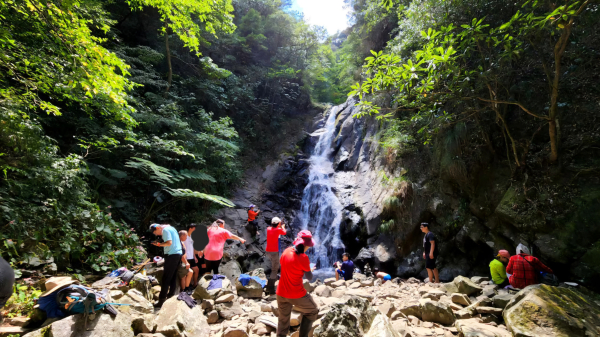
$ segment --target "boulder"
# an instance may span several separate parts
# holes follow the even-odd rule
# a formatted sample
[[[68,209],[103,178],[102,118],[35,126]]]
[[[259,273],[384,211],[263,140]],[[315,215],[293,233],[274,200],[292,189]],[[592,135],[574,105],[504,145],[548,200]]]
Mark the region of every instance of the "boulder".
[[[347,302],[343,303],[334,304],[331,308],[321,319],[321,325],[315,329],[313,335],[316,337],[335,337],[339,336],[350,337],[358,337],[368,333],[375,318],[379,313],[372,308],[368,300],[356,297],[352,297]]]
[[[238,277],[235,281],[235,285],[237,292],[238,296],[246,298],[262,298],[263,292],[262,284],[251,278],[247,285],[242,285]]]
[[[361,288],[362,289],[354,289],[348,290],[346,291],[346,295],[351,296],[360,297],[371,300],[372,298],[373,300],[374,296],[372,292],[366,291]]]
[[[480,323],[478,319],[460,319],[462,320],[457,320],[455,325],[459,332],[461,336],[468,337],[512,337],[512,334],[506,330],[491,325]]]
[[[220,303],[224,303],[231,302],[235,299],[235,295],[231,294],[226,294],[217,298],[215,301],[216,304]]]
[[[492,299],[494,307],[504,309],[506,306],[515,295],[507,293],[503,293],[495,296]]]
[[[115,301],[118,300],[124,296],[124,295],[123,291],[119,290],[110,290],[109,293],[109,297],[111,301]]]
[[[219,313],[215,310],[211,310],[207,315],[207,320],[208,324],[212,324],[217,323],[217,322],[219,318]]]
[[[336,280],[335,278],[328,278],[324,280],[324,284],[328,286],[329,286],[333,283],[337,281]]]
[[[391,324],[387,316],[380,314],[378,314],[374,319],[368,332],[363,336],[368,337],[402,337],[394,328]]]
[[[247,337],[248,335],[248,325],[247,321],[242,320],[238,320],[236,321],[226,322],[225,321],[223,329],[224,327],[223,337]]]
[[[369,287],[374,285],[374,279],[372,278],[368,278],[360,281],[360,285],[363,287]]]
[[[133,337],[134,333],[131,327],[132,323],[131,317],[127,314],[123,313],[118,314],[114,319],[108,314],[101,312],[97,312],[95,318],[86,322],[83,315],[77,315],[69,316],[63,319],[56,321],[50,325],[38,330],[26,334],[22,337],[45,337],[47,336],[58,337]]]
[[[144,314],[145,313],[153,313],[154,309],[153,305],[139,290],[135,289],[131,289],[115,303],[128,304],[130,305],[116,306],[119,311],[129,313],[136,312]]]
[[[192,308],[188,307],[183,301],[179,301],[176,297],[172,297],[163,304],[155,320],[156,326],[155,333],[161,333],[166,336],[171,337],[204,337],[210,335],[211,330],[200,306],[196,306]]]
[[[485,282],[490,280],[490,278],[489,277],[477,276],[473,276],[472,278],[471,276],[471,281],[472,281],[476,284],[480,284],[481,282]]]
[[[104,289],[116,289],[117,287],[121,282],[120,278],[116,277],[106,277],[96,282],[94,282],[91,286],[91,288],[99,290]]]
[[[242,308],[238,302],[230,302],[226,303],[223,303],[215,304],[215,309],[219,314],[219,316],[225,319],[229,320],[233,318],[234,316],[243,314],[244,312]]]
[[[545,285],[534,285],[521,290],[506,306],[503,316],[509,330],[516,336],[537,336],[541,337],[550,336],[562,337],[571,336],[600,336],[600,306],[588,297],[577,291],[569,288],[562,288]]]
[[[469,306],[471,303],[470,299],[465,294],[457,293],[453,293],[452,295],[451,293],[451,298],[452,302],[462,305],[467,306]]]
[[[299,312],[293,310],[291,313],[290,320],[290,326],[294,327],[300,325],[300,324],[302,320],[302,314]]]
[[[450,282],[448,283],[442,283],[439,289],[446,292],[449,295],[455,293],[459,293],[458,288],[454,282]]]
[[[469,279],[463,276],[459,276],[455,278],[453,282],[456,286],[458,290],[457,292],[469,295],[480,293],[482,290],[482,288]]]
[[[328,286],[323,284],[316,287],[314,291],[314,294],[320,297],[329,297],[331,296],[331,292]]]
[[[329,285],[333,288],[336,288],[340,287],[345,286],[345,281],[342,279],[339,280],[334,282]]]
[[[440,302],[429,301],[425,301],[421,306],[422,320],[428,322],[433,322],[445,325],[450,325],[455,323],[456,319],[453,311],[447,304]]]
[[[143,333],[150,333],[154,331],[155,325],[155,316],[152,314],[144,314],[146,315],[141,315],[133,318],[131,327],[136,335]]]
[[[148,277],[138,273],[134,275],[133,279],[130,281],[129,285],[130,289],[135,289],[139,291],[147,300],[152,301],[153,299],[152,289],[152,285]]]
[[[221,284],[221,288],[219,288],[208,290],[209,284],[212,279],[212,275],[205,275],[199,279],[198,285],[192,295],[193,299],[199,300],[210,299],[215,300],[220,297],[227,294],[233,294],[232,285],[228,278],[223,279]]]
[[[395,307],[393,302],[386,300],[380,305],[376,307],[381,313],[387,317],[391,317],[392,313],[395,311]]]
[[[479,314],[491,314],[499,316],[502,315],[503,309],[499,308],[483,306],[479,306],[481,307],[477,307],[476,309]]]
[[[419,302],[415,301],[410,301],[412,302],[404,303],[404,305],[398,310],[402,313],[407,316],[414,316],[420,319],[422,317],[421,306]]]
[[[427,298],[437,301],[441,298],[440,297],[446,294],[444,291],[442,291],[435,289],[436,290],[431,290],[426,293],[421,297],[423,298]]]
[[[317,286],[316,282],[311,284],[308,279],[303,279],[303,286],[307,292],[312,293]]]

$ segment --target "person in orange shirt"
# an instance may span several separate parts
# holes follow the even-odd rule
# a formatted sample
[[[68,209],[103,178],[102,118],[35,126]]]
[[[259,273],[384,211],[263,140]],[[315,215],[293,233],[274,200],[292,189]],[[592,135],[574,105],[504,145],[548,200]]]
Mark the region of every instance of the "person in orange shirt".
[[[249,229],[253,236],[255,235],[253,234],[260,235],[259,231],[258,230],[258,222],[256,219],[260,212],[260,210],[256,211],[254,210],[256,206],[252,203],[249,207],[248,214],[248,225],[252,226],[253,231]]]

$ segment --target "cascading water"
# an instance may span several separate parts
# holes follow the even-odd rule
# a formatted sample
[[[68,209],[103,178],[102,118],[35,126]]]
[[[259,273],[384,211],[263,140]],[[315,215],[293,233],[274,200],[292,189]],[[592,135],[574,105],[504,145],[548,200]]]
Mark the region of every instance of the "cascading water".
[[[316,262],[317,267],[321,270],[321,274],[328,274],[333,272],[332,265],[337,259],[339,254],[345,247],[340,238],[340,227],[343,207],[332,189],[331,182],[334,173],[333,164],[333,142],[336,126],[335,128],[336,117],[339,107],[332,108],[310,159],[310,166],[309,181],[304,190],[301,206],[300,217],[302,229],[308,229],[312,231],[316,245],[309,253],[312,262]]]

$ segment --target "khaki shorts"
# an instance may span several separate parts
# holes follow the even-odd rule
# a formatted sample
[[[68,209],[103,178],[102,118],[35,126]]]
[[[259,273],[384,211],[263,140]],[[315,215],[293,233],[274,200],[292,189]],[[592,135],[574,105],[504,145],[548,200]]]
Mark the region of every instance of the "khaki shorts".
[[[193,273],[193,270],[190,268],[185,268],[185,266],[180,266],[178,269],[177,273],[179,278],[183,278],[187,276],[187,274],[191,272]]]

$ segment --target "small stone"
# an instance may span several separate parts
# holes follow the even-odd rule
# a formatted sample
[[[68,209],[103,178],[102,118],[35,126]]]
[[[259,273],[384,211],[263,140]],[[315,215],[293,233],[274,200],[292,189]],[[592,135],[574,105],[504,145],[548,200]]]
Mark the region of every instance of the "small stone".
[[[320,297],[329,297],[331,296],[331,292],[329,287],[328,286],[323,284],[316,287],[314,291],[314,294]]]
[[[335,278],[328,278],[324,280],[324,284],[328,286],[329,286],[333,283],[337,281],[336,280]]]
[[[330,284],[331,287],[334,288],[338,288],[344,286],[345,286],[345,282],[342,278],[341,280],[339,280]]]
[[[476,308],[477,312],[481,314],[487,314],[502,315],[502,313],[503,309],[499,308],[482,306]]]
[[[471,277],[471,281],[472,281],[476,284],[480,284],[480,283],[489,281],[490,280],[489,277],[476,276],[472,276],[474,277]]]
[[[213,309],[215,302],[214,304],[214,300],[202,300],[201,308],[204,310],[209,311]]]
[[[207,320],[209,324],[212,324],[217,323],[218,319],[219,319],[219,315],[217,311],[215,310],[213,310],[207,314]]]
[[[451,298],[452,302],[462,305],[467,306],[469,306],[471,303],[470,299],[464,294],[458,293],[453,293],[452,295],[451,293]]]
[[[216,299],[215,303],[222,303],[233,302],[233,301],[235,297],[233,294],[225,294],[227,295],[223,295]]]

